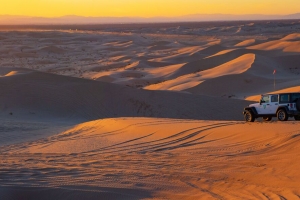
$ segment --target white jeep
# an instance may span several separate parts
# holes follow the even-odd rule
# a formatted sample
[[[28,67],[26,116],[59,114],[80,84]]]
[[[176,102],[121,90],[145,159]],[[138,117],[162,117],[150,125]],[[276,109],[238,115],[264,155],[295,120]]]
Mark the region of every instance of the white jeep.
[[[287,121],[289,117],[294,117],[295,120],[300,120],[300,93],[283,93],[279,94],[266,94],[261,96],[261,99],[259,103],[249,105],[248,107],[244,108],[244,112],[243,112],[245,120],[248,122],[254,122],[256,118],[262,117],[265,121],[271,121],[273,117],[277,117],[279,121]]]

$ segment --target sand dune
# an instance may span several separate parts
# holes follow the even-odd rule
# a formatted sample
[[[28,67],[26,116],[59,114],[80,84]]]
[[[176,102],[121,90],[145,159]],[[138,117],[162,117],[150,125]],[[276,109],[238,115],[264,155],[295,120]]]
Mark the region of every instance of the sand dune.
[[[161,83],[145,87],[145,89],[152,90],[176,90],[180,91],[188,89],[196,86],[207,80],[218,77],[223,76],[234,74],[239,74],[244,72],[248,70],[251,66],[254,61],[256,55],[252,54],[246,54],[222,65],[207,70],[201,71],[192,75],[187,75],[181,76],[175,79]]]
[[[89,122],[77,125],[68,130],[44,139],[31,142],[2,147],[0,151],[1,178],[0,182],[1,188],[0,192],[1,196],[10,198],[20,196],[27,197],[38,196],[42,198],[49,196],[57,198],[72,199],[79,199],[84,196],[90,199],[200,199],[231,199],[250,198],[291,199],[298,198],[300,192],[298,187],[299,183],[298,166],[299,150],[299,123],[294,122],[286,123],[259,123],[249,124],[233,121],[229,122],[137,118],[123,118],[121,119],[108,119]]]
[[[249,39],[244,41],[243,41],[235,45],[235,46],[239,47],[248,46],[256,42],[256,40],[254,39]]]
[[[148,61],[155,62],[166,62],[171,59],[174,58],[178,57],[179,56],[186,56],[190,55],[189,56],[194,54],[200,51],[205,48],[198,46],[194,47],[190,47],[177,50],[172,54],[174,55],[170,55],[163,57],[151,59]]]
[[[300,40],[300,34],[298,33],[293,33],[295,34],[290,34],[280,40],[293,40],[291,41],[296,40]]]
[[[239,74],[244,72],[248,70],[251,66],[254,61],[255,57],[255,55],[253,54],[245,54],[245,55],[219,66],[199,73],[201,75],[207,79],[211,78],[215,78],[221,76],[232,74]]]
[[[18,75],[26,73],[30,73],[28,71],[24,71],[20,70],[21,71],[12,71],[8,73],[5,75],[6,77],[11,76]]]
[[[248,49],[266,50],[270,51],[271,50],[281,50],[284,52],[295,52],[299,53],[300,51],[300,41],[284,41],[278,40],[280,41],[271,41],[264,43],[256,45],[247,48],[250,48]]]
[[[144,78],[153,77],[158,77],[162,76],[165,77],[170,76],[184,65],[187,63],[182,63],[184,64],[179,64],[167,66],[153,69],[147,69],[143,70],[149,73],[147,73],[148,75]]]
[[[280,22],[271,24],[265,23],[250,23],[231,25],[224,25],[217,27],[206,26],[189,29],[175,27],[163,28],[150,28],[140,27],[139,32],[131,29],[130,34],[125,27],[123,32],[111,30],[107,31],[58,31],[14,32],[14,39],[7,36],[3,31],[0,35],[6,38],[0,49],[1,67],[19,67],[33,69],[45,72],[88,79],[120,84],[136,88],[147,88],[191,92],[197,94],[211,94],[204,91],[218,91],[218,86],[203,88],[203,78],[195,77],[200,72],[214,68],[232,62],[242,56],[250,54],[255,54],[255,65],[262,66],[250,69],[251,75],[266,78],[260,82],[266,84],[260,92],[268,92],[272,86],[271,74],[276,68],[280,81],[280,89],[298,86],[293,83],[299,84],[295,80],[300,79],[295,75],[300,75],[300,72],[295,64],[298,60],[299,50],[299,38],[296,30],[299,24],[286,22],[285,29]],[[231,96],[239,97],[256,95],[252,92],[247,92],[241,88]],[[215,79],[220,81],[222,76],[228,76],[227,71],[223,73],[212,74],[208,80]],[[236,86],[239,82],[231,78],[230,84],[219,82],[220,85]],[[201,91],[192,89],[201,85]],[[273,33],[274,27],[282,32]],[[259,63],[260,57],[264,57],[263,64]],[[23,42],[15,44],[15,38]],[[189,81],[183,81],[184,77],[188,77]],[[240,73],[240,80],[245,73]],[[236,30],[241,28],[240,32],[236,34]],[[219,93],[212,96],[220,96]],[[183,65],[180,67],[169,67]],[[255,87],[259,87],[258,83]]]
[[[0,78],[0,85],[1,101],[0,108],[1,112],[0,116],[4,118],[9,117],[13,119],[55,120],[59,120],[80,122],[102,118],[146,116],[153,117],[205,119],[212,120],[242,120],[241,110],[249,103],[245,101],[223,99],[211,97],[161,91],[148,91],[133,89],[126,86],[121,86],[113,84],[50,74],[32,71],[33,72]],[[222,114],[215,115],[213,110],[219,110],[218,105],[225,107]]]
[[[228,50],[224,50],[210,56],[205,57],[204,59],[211,58],[212,57],[221,55],[226,54],[235,50],[237,49],[226,49]]]
[[[246,71],[240,74],[236,75],[230,75],[217,77],[206,81],[192,88],[185,90],[194,94],[202,94],[214,96],[220,96],[234,98],[244,99],[249,96],[258,95],[269,92],[274,91],[274,77],[273,72],[275,68],[276,72],[276,88],[281,89],[287,88],[295,85],[299,85],[300,81],[298,78],[298,74],[294,73],[291,73],[291,70],[288,70],[277,62],[274,61],[265,56],[255,55],[255,59],[250,68]]]
[[[171,80],[179,77],[185,75],[193,74],[202,71],[207,70],[212,68],[223,64],[237,58],[243,54],[242,52],[240,53],[236,53],[232,52],[234,53],[229,53],[226,55],[218,57],[217,59],[213,58],[199,58],[193,61],[193,60],[190,61],[184,65],[168,78]]]

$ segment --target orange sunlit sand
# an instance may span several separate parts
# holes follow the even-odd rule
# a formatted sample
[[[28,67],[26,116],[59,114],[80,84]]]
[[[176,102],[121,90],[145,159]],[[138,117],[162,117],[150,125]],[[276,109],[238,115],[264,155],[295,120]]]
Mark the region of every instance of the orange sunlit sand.
[[[300,92],[300,19],[285,20],[208,22],[195,22],[103,24],[49,24],[10,26],[7,21],[0,28],[0,199],[10,200],[49,199],[145,199],[299,199],[300,193],[299,168],[300,122],[293,118],[284,123],[274,118],[269,123],[260,119],[252,123],[246,123],[243,117],[243,108],[260,100],[261,94]],[[208,3],[188,1],[167,1],[162,2],[154,1],[108,1],[62,1],[15,1],[6,2],[6,9],[0,6],[0,14],[52,17],[71,15],[90,16],[113,16],[168,17],[199,13],[224,13],[225,6],[237,1],[223,1],[215,0]],[[282,4],[267,0],[258,2],[254,1],[240,1],[228,11],[230,15],[256,12],[264,14],[285,15],[299,10],[298,1],[286,1],[284,9],[278,11]],[[68,16],[71,20],[80,19],[73,16]],[[273,9],[266,9],[273,2]],[[148,11],[138,8],[146,6]],[[181,6],[181,12],[174,12]],[[248,8],[241,13],[243,6]],[[42,13],[48,5],[48,11]]]

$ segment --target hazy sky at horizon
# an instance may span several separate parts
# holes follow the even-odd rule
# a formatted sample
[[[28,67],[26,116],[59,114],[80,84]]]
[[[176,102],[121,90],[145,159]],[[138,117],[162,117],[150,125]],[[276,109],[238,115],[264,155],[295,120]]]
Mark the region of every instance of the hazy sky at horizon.
[[[191,14],[212,14],[216,13],[231,14],[291,14],[300,12],[300,4],[299,0],[218,0],[140,0],[1,0],[0,15],[20,15],[33,16],[54,17],[68,15],[93,16],[109,16],[113,17],[130,16],[148,17],[161,16],[168,17],[175,16],[179,16]]]

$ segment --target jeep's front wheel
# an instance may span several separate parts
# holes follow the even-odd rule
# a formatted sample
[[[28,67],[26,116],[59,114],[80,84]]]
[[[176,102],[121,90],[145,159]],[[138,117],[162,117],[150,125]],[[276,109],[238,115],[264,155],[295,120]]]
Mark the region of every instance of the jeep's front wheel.
[[[278,120],[281,121],[287,121],[288,120],[288,116],[287,112],[283,109],[279,109],[281,110],[278,110],[277,115]]]
[[[270,116],[263,117],[263,120],[266,121],[271,121],[272,119],[272,117],[271,116]]]
[[[254,114],[250,111],[246,110],[244,116],[246,122],[254,122],[255,120]]]

